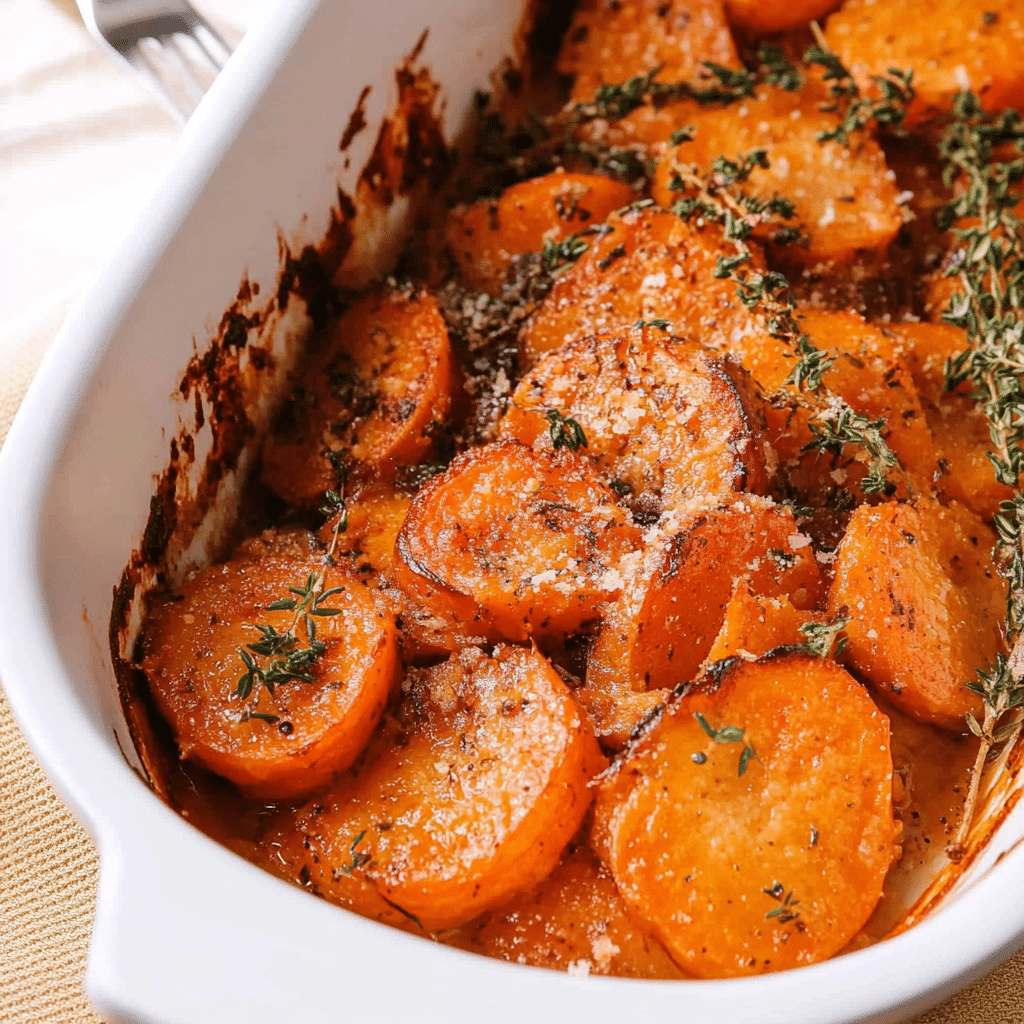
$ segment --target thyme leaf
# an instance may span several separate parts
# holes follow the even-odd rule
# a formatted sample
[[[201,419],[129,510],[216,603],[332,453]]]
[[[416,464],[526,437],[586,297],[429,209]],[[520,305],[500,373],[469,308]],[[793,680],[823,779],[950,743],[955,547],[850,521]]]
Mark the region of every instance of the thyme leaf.
[[[778,901],[779,905],[765,914],[765,920],[775,919],[781,924],[788,923],[800,917],[800,911],[795,908],[800,904],[800,900],[794,898],[794,890],[785,893],[785,888],[779,881],[773,881],[772,886],[761,889],[763,893]]]
[[[700,712],[694,712],[694,717],[705,733],[717,744],[743,743],[745,735],[744,730],[736,726],[727,725],[716,730]],[[745,773],[751,759],[757,757],[754,747],[747,742],[741,752],[738,767],[738,776],[742,777]],[[695,763],[704,763],[698,760],[694,756]]]
[[[837,657],[845,648],[849,639],[844,635],[840,635],[850,620],[850,616],[846,614],[840,614],[827,623],[807,622],[799,627],[799,631],[807,638],[806,645],[811,652],[820,658],[826,658],[833,654]]]
[[[549,431],[553,447],[556,450],[565,446],[574,452],[581,447],[588,447],[587,439],[583,429],[576,419],[565,416],[556,409],[547,409],[545,414],[549,423]]]

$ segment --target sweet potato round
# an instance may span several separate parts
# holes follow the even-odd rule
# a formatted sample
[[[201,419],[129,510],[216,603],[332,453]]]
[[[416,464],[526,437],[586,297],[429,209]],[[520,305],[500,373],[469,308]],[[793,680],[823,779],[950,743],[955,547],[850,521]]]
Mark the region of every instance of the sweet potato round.
[[[731,24],[741,27],[753,33],[766,34],[797,28],[823,16],[838,5],[838,0],[725,0],[726,12]]]
[[[437,425],[445,421],[459,384],[445,325],[435,300],[427,294],[386,288],[362,295],[331,327],[320,343],[263,451],[262,480],[289,504],[313,508],[323,501],[325,491],[339,488],[339,474],[330,457],[342,458],[350,474],[378,479],[392,477],[400,464],[415,464],[431,450]]]
[[[909,110],[906,123],[912,125],[951,109],[953,96],[968,87],[980,98],[985,110],[998,111],[1010,106],[1019,109],[1024,99],[1024,69],[1017,57],[1024,38],[1024,15],[1018,0],[922,0],[909,6],[900,0],[846,0],[841,9],[829,17],[824,31],[829,46],[852,73],[860,89],[870,94],[878,93],[870,76],[885,74],[889,68],[913,69],[916,97]]]
[[[331,900],[358,910],[373,909],[373,892],[428,931],[459,926],[520,891],[529,890],[552,871],[591,803],[590,778],[605,765],[593,735],[559,676],[537,651],[500,645],[491,658],[472,648],[432,669],[412,672],[403,685],[404,698],[393,721],[387,721],[358,767],[296,816],[300,839],[283,843],[282,872]]]
[[[542,250],[546,242],[559,242],[571,235],[602,224],[610,213],[633,202],[636,196],[631,187],[604,176],[558,171],[549,175],[518,183],[506,189],[497,200],[483,199],[464,207],[458,207],[449,214],[445,231],[447,244],[459,267],[463,280],[471,287],[497,295],[516,256]]]
[[[658,941],[630,918],[607,868],[598,860],[583,836],[568,850],[555,870],[532,891],[518,894],[502,906],[463,927],[447,941],[461,948],[508,961],[578,973],[675,980],[684,977]]]
[[[768,484],[762,403],[747,373],[733,361],[719,358],[696,344],[684,343],[653,327],[582,339],[548,355],[520,382],[499,428],[501,437],[513,437],[527,444],[548,444],[546,409],[567,410],[582,426],[588,442],[587,452],[605,473],[630,493],[629,504],[658,512],[680,512],[710,505],[740,491],[763,492]]]
[[[845,630],[850,641],[843,657],[858,672],[914,718],[964,732],[966,712],[981,713],[981,698],[965,686],[1005,648],[1002,632],[1007,590],[992,561],[995,532],[970,511],[953,503],[948,508],[922,498],[913,505],[897,503],[858,508],[851,519],[835,561],[835,577],[829,596],[829,614],[847,613],[852,617]]]
[[[893,854],[892,777],[888,719],[844,669],[801,653],[785,653],[754,662],[728,661],[695,691],[674,701],[634,744],[600,785],[596,807],[594,840],[628,906],[650,926],[682,969],[701,977],[741,976],[777,971],[822,960],[841,950],[867,920],[879,899]],[[696,716],[712,731],[729,730],[715,742]]]
[[[570,633],[600,616],[600,606],[617,594],[622,584],[616,567],[622,556],[639,544],[639,534],[587,459],[564,448],[554,451],[534,451],[514,441],[503,441],[459,456],[445,473],[429,482],[414,499],[396,544],[395,577],[401,589],[440,617],[453,620],[472,634],[516,640]]]
[[[352,764],[368,740],[387,701],[397,670],[396,632],[357,577],[342,566],[324,569],[323,558],[284,553],[255,558],[243,557],[206,569],[186,581],[175,596],[153,604],[143,637],[141,665],[157,705],[172,730],[183,758],[194,760],[262,799],[297,798],[326,784]],[[340,614],[315,618],[317,637],[328,648],[307,670],[315,679],[277,684],[273,696],[257,682],[246,702],[236,697],[236,687],[246,668],[239,652],[262,638],[252,623],[270,624],[282,633],[292,623],[293,611],[268,611],[268,604],[292,596],[287,588],[305,586],[309,575],[324,572],[324,589],[344,588],[329,597],[326,607],[341,609]],[[275,716],[274,721],[242,717],[245,709]],[[301,625],[298,634],[303,647],[308,641]]]
[[[575,76],[572,94],[574,99],[590,100],[601,84],[616,84],[661,67],[660,80],[667,82],[695,80],[701,72],[701,60],[738,68],[739,61],[720,0],[624,0],[611,7],[597,0],[586,0],[576,7],[558,59],[557,70],[561,73]]]
[[[592,240],[587,252],[557,279],[548,296],[526,324],[520,336],[521,358],[527,368],[544,354],[574,340],[604,332],[617,333],[643,319],[668,320],[671,332],[728,352],[763,344],[770,335],[737,297],[735,282],[713,276],[718,258],[735,255],[735,248],[722,240],[720,227],[710,226],[700,230],[667,211],[648,207],[611,215],[606,224],[612,230]],[[756,242],[751,242],[751,269],[765,269]]]

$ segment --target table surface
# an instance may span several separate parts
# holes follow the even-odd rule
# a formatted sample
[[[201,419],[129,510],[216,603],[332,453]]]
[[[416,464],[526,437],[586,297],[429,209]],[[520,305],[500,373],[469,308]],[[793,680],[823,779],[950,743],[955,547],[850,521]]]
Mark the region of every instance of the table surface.
[[[74,297],[144,207],[181,131],[127,71],[114,64],[89,38],[70,0],[0,0],[0,39],[6,42],[0,71],[0,342],[0,443],[23,387]],[[95,849],[52,790],[24,742],[0,692],[0,1020],[10,1024],[96,1022],[81,984],[99,870]],[[1024,1024],[1024,954],[1019,955],[967,990],[919,1019],[915,1024]],[[273,0],[210,0],[198,4],[231,43],[240,38],[245,25],[272,5]]]

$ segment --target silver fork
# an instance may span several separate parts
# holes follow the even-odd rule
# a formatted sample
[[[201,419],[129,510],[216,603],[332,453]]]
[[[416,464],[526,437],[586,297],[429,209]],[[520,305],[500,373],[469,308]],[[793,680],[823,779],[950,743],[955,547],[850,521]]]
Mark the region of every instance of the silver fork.
[[[187,120],[231,54],[231,49],[201,15],[185,0],[77,0],[82,17],[93,36],[112,51],[117,59],[125,61],[163,105],[182,122]]]

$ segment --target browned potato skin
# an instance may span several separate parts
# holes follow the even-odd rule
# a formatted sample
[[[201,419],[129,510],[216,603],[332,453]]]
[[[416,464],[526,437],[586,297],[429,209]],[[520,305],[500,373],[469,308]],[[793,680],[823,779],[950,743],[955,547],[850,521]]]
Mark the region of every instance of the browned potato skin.
[[[370,737],[388,698],[398,668],[395,631],[356,576],[341,566],[325,569],[322,555],[301,556],[287,551],[255,557],[241,556],[198,573],[182,585],[177,598],[152,605],[142,643],[142,667],[159,710],[170,725],[183,758],[190,759],[231,780],[247,792],[264,799],[296,798],[325,785],[351,765]],[[324,572],[324,589],[346,588],[329,599],[329,606],[343,609],[341,614],[317,619],[317,637],[329,648],[309,669],[315,681],[280,684],[273,695],[255,685],[252,697],[243,702],[236,695],[237,684],[245,669],[238,650],[261,639],[252,622],[267,623],[284,632],[293,621],[292,611],[267,611],[267,605],[288,595],[288,587],[305,585],[308,575]],[[257,719],[240,720],[244,708],[276,715],[293,726],[288,734],[276,724]]]
[[[935,439],[941,460],[934,475],[934,484],[942,500],[955,500],[967,505],[984,519],[990,519],[998,510],[1000,502],[1012,498],[1012,489],[996,479],[992,464],[986,453],[992,446],[987,418],[971,396],[972,384],[968,380],[951,392],[945,389],[945,363],[967,349],[968,341],[963,330],[948,325],[921,322],[886,326],[886,334],[893,337],[910,369],[923,406],[928,425]]]
[[[878,901],[893,853],[892,776],[888,721],[860,685],[835,664],[792,651],[751,663],[736,659],[721,663],[698,689],[678,698],[648,727],[600,783],[595,811],[594,843],[630,909],[652,929],[681,968],[699,977],[730,977],[772,972],[823,960],[841,950],[867,920]],[[715,730],[730,726],[744,730],[741,742],[715,743],[694,717],[698,712]],[[797,901],[795,919],[769,915],[784,904],[763,891],[778,884]],[[741,777],[737,769],[746,744],[755,749]]]
[[[835,141],[819,142],[817,135],[838,125],[837,115],[821,112],[815,98],[777,89],[762,89],[759,95],[721,110],[702,109],[688,114],[685,122],[697,127],[694,140],[667,149],[652,181],[652,195],[661,206],[670,207],[682,194],[669,189],[676,163],[695,165],[707,172],[718,155],[734,156],[760,147],[767,151],[769,168],[755,168],[743,190],[765,200],[781,194],[795,203],[795,216],[785,221],[775,218],[754,231],[756,239],[769,244],[782,224],[799,229],[803,240],[777,247],[776,258],[787,264],[815,267],[826,262],[847,265],[863,252],[884,252],[904,221],[896,201],[898,188],[887,172],[885,156],[877,142],[868,133],[858,133],[844,146]]]
[[[695,80],[702,73],[701,60],[733,67],[739,67],[739,61],[720,0],[624,0],[613,8],[597,0],[585,0],[577,6],[566,34],[556,67],[560,73],[575,76],[571,98],[589,100],[601,84],[616,84],[661,67],[659,79],[666,82]]]
[[[1001,629],[1005,616],[1006,586],[995,570],[991,553],[996,537],[994,531],[967,509],[952,503],[948,508],[922,498],[914,505],[895,503],[857,509],[851,519],[835,564],[835,577],[829,596],[829,615],[845,612],[852,617],[846,629],[849,642],[842,658],[907,713],[920,720],[964,732],[966,713],[981,714],[981,697],[965,687],[1005,648]]]
[[[592,240],[589,248],[570,269],[560,275],[539,309],[526,324],[520,336],[521,365],[530,367],[544,354],[573,341],[604,332],[618,333],[642,319],[662,318],[670,322],[672,332],[728,352],[772,343],[766,331],[738,299],[734,282],[713,277],[718,257],[735,255],[734,246],[723,241],[717,225],[700,230],[667,211],[649,207],[611,215],[606,222],[612,231]],[[766,269],[756,243],[751,242],[751,270]]]
[[[307,508],[322,504],[325,491],[339,489],[338,472],[329,459],[330,453],[342,452],[351,476],[381,479],[392,478],[398,465],[418,463],[432,448],[435,426],[444,422],[460,385],[444,322],[435,300],[425,293],[384,289],[362,295],[331,327],[301,379],[287,420],[263,447],[263,481],[289,504]]]
[[[699,515],[685,531],[647,549],[642,567],[628,578],[623,594],[606,612],[604,627],[589,656],[586,687],[610,694],[627,690],[669,689],[695,679],[722,626],[737,581],[747,580],[755,594],[773,597],[787,596],[800,609],[812,609],[825,599],[825,590],[810,541],[800,533],[790,510],[753,497],[739,499],[731,506]]]
[[[279,872],[334,902],[377,917],[383,900],[427,931],[458,927],[519,892],[531,889],[553,870],[592,802],[588,782],[605,764],[584,716],[556,672],[536,650],[499,645],[491,658],[471,648],[432,669],[412,672],[403,685],[404,698],[394,721],[387,721],[357,767],[325,794],[284,822],[271,842],[277,844]]]
[[[659,979],[680,979],[685,977],[658,941],[630,918],[608,870],[597,858],[583,838],[567,850],[559,866],[533,890],[523,893],[447,938],[446,942],[463,949],[515,963],[522,963],[562,971],[583,966],[590,974]]]
[[[548,355],[525,376],[513,394],[509,409],[499,425],[500,436],[550,447],[545,409],[569,410],[582,427],[588,442],[587,453],[608,477],[629,485],[632,506],[661,512],[713,506],[738,491],[764,492],[768,485],[766,465],[772,454],[765,449],[763,404],[749,376],[733,361],[720,358],[698,345],[673,338],[657,328],[645,328],[582,339]]]
[[[841,10],[830,16],[825,27],[826,41],[865,92],[877,93],[870,76],[885,74],[889,68],[913,69],[916,97],[908,111],[906,122],[910,127],[951,109],[953,96],[967,85],[981,100],[985,110],[998,111],[1006,107],[1019,108],[1024,100],[1024,70],[1018,57],[1024,38],[1024,7],[1019,0],[923,0],[910,6],[898,0],[846,0]]]
[[[822,17],[838,5],[840,0],[725,0],[726,12],[730,23],[754,33],[765,34],[792,29]]]
[[[395,576],[398,587],[433,613],[478,636],[519,641],[571,633],[599,617],[602,604],[617,595],[622,583],[614,566],[639,543],[639,533],[587,459],[564,448],[554,451],[534,451],[514,441],[503,441],[460,455],[445,473],[428,482],[417,495],[397,539],[395,554]]]
[[[545,242],[559,242],[572,234],[602,224],[610,213],[633,202],[637,197],[631,187],[604,176],[557,171],[551,174],[512,185],[496,200],[483,199],[450,212],[446,226],[446,240],[464,281],[471,287],[497,295],[516,256],[543,250]]]

